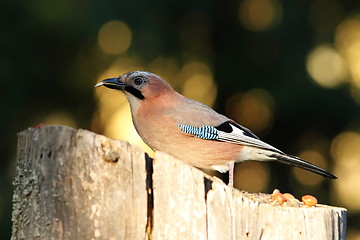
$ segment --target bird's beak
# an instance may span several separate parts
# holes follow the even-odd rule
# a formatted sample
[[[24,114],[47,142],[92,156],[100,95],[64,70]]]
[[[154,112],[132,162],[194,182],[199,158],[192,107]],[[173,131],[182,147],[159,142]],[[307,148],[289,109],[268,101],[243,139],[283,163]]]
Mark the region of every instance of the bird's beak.
[[[128,85],[125,83],[123,83],[119,81],[119,78],[108,78],[110,79],[106,79],[96,84],[95,87],[105,86],[106,87],[111,89],[120,90],[124,90],[124,88]]]

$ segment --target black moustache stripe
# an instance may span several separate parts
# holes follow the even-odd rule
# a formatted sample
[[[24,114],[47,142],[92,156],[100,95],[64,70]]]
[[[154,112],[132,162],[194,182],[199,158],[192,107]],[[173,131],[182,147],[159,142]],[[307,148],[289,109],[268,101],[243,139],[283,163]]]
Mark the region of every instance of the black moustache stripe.
[[[123,89],[128,92],[137,98],[141,100],[143,100],[145,98],[139,90],[131,86],[127,86]]]

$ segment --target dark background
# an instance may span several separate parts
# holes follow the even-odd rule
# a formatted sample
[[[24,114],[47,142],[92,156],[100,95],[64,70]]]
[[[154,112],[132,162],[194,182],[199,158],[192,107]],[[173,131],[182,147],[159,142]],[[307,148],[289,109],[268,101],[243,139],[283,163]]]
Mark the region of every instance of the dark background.
[[[93,85],[104,76],[111,75],[108,69],[122,63],[116,75],[137,69],[152,71],[162,76],[181,93],[186,83],[184,70],[189,63],[196,62],[210,71],[206,75],[213,83],[212,92],[196,100],[212,98],[207,104],[250,128],[264,140],[286,152],[319,158],[319,163],[314,159],[306,159],[320,165],[336,174],[340,180],[333,181],[325,179],[275,163],[245,163],[238,166],[237,186],[244,190],[271,192],[274,188],[293,193],[298,199],[304,194],[314,194],[321,203],[345,207],[349,209],[348,232],[349,239],[360,238],[360,191],[358,175],[360,168],[359,132],[360,128],[360,81],[356,74],[356,61],[360,61],[360,47],[349,48],[360,42],[360,3],[356,1],[315,0],[289,1],[256,0],[240,1],[227,0],[193,1],[84,1],[54,0],[15,1],[5,0],[0,2],[0,65],[1,93],[0,144],[1,148],[0,177],[0,230],[2,238],[9,239],[11,235],[12,180],[15,172],[17,133],[39,123],[68,125],[77,128],[84,128],[106,135],[107,119],[100,116],[102,111]],[[117,21],[125,24],[131,32],[131,43],[124,51],[116,53],[106,53],[99,44],[100,29],[110,21]],[[331,53],[319,71],[325,73],[335,71],[338,67],[342,68],[334,86],[321,85],[307,68],[310,56],[322,56],[321,53]],[[249,106],[250,111],[239,112],[238,106]],[[200,77],[193,93],[204,85]],[[325,47],[323,52],[313,52],[320,47]],[[305,155],[305,151],[312,151],[312,155]],[[308,175],[313,181],[307,182]],[[352,161],[346,159],[351,156]]]

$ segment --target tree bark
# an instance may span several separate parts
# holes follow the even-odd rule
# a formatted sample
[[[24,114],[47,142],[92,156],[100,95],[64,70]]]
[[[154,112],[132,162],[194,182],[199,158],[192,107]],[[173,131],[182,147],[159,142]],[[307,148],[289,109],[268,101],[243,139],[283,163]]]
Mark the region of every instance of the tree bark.
[[[23,239],[345,239],[346,217],[346,209],[321,205],[314,207],[297,207],[275,206],[261,200],[263,195],[248,193],[229,188],[221,180],[207,176],[201,171],[185,164],[164,153],[157,152],[154,161],[141,150],[122,141],[115,140],[87,131],[58,126],[45,126],[38,129],[30,129],[19,133],[18,148],[18,159],[14,183],[13,210],[12,219],[13,223],[12,240]]]

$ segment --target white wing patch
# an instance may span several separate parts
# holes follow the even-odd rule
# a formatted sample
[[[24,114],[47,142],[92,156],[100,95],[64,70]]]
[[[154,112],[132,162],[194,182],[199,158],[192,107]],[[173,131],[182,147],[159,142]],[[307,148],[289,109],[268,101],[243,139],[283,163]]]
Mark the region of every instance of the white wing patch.
[[[266,143],[257,138],[251,131],[239,125],[235,125],[229,121],[222,124],[216,127],[212,126],[205,126],[195,127],[190,125],[182,124],[178,124],[180,131],[184,132],[193,136],[207,140],[211,140],[227,142],[249,146],[263,149],[273,151],[278,153],[283,154],[281,151]]]
[[[251,146],[269,150],[284,154],[281,151],[270,145],[260,140],[260,139],[249,136],[245,131],[230,123],[229,124],[233,130],[230,132],[219,131],[218,136],[218,140],[226,142],[230,142],[235,143]]]
[[[206,140],[227,142],[242,145],[244,146],[240,152],[236,160],[240,162],[250,160],[267,161],[276,160],[280,162],[296,166],[313,172],[332,179],[337,179],[334,175],[315,165],[305,161],[297,157],[290,156],[285,154],[279,150],[257,138],[251,131],[237,124],[230,121],[228,121],[216,126],[201,126],[197,127],[184,124],[178,124],[179,130],[192,136]],[[211,167],[214,169],[221,172],[228,171],[228,163],[223,165],[217,165]]]

